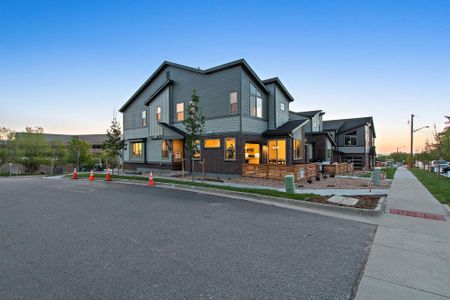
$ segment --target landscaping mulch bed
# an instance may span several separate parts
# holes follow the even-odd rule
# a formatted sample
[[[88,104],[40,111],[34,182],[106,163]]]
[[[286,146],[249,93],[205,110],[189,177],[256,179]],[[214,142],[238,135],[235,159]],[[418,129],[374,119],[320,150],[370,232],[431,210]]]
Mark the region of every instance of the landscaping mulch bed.
[[[374,196],[358,195],[356,196],[348,196],[350,197],[359,199],[358,203],[354,206],[346,206],[328,202],[329,196],[319,196],[311,198],[306,199],[306,201],[330,205],[334,205],[348,207],[367,209],[375,209],[377,205],[379,200],[382,197],[378,196]]]

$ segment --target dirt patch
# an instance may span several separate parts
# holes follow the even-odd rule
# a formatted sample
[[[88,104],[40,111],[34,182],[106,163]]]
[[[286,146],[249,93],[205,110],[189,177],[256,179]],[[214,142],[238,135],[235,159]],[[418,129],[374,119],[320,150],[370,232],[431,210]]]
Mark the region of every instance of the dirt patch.
[[[360,208],[367,209],[375,209],[381,197],[382,196],[374,196],[359,195],[355,196],[350,196],[348,197],[356,198],[360,201],[354,206],[345,206],[346,207]],[[317,196],[319,197],[315,197],[306,199],[306,201],[307,201],[324,204],[331,205],[343,206],[343,205],[328,202],[327,200],[331,197],[329,196]]]

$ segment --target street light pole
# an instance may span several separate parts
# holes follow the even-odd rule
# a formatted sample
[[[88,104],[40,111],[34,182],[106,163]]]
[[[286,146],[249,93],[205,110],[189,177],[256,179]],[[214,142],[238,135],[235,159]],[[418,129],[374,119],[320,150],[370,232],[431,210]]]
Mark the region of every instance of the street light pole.
[[[410,157],[409,166],[412,170],[413,162],[413,138],[414,128],[413,124],[414,120],[414,114],[411,114],[410,129],[411,129],[410,136]]]

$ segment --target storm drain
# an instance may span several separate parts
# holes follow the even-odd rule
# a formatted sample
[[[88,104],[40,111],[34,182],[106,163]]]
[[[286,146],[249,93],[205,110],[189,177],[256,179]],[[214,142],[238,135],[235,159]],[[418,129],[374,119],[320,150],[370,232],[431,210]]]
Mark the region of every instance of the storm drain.
[[[427,213],[412,211],[397,209],[390,209],[390,214],[395,214],[404,216],[415,217],[420,218],[433,220],[446,222],[446,219],[444,215],[435,214]]]

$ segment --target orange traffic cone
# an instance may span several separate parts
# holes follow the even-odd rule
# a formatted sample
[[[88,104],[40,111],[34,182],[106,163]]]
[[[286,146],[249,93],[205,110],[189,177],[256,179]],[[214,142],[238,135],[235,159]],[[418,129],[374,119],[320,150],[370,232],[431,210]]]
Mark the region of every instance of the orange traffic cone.
[[[77,174],[77,170],[78,169],[74,168],[72,179],[78,179]]]
[[[89,178],[90,181],[94,181],[94,174],[93,170],[91,170]]]
[[[152,173],[151,171],[149,175],[148,186],[154,186],[155,184]]]
[[[106,181],[111,181],[110,169],[107,169],[106,174],[105,182]]]

